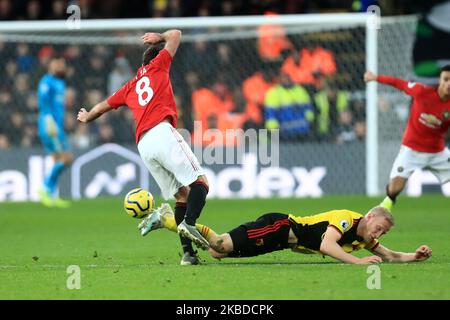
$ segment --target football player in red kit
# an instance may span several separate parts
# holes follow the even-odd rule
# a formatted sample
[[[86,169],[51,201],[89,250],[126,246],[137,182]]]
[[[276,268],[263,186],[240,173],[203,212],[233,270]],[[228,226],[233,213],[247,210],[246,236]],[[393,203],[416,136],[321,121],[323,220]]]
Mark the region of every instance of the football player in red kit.
[[[177,110],[169,74],[171,63],[181,40],[181,32],[177,30],[169,30],[161,34],[157,33],[146,33],[142,38],[144,44],[149,44],[143,55],[142,65],[134,77],[107,99],[97,104],[88,112],[84,107],[79,111],[77,119],[82,122],[86,123],[96,119],[106,112],[127,105],[133,114],[136,124],[135,140],[141,157],[150,172],[158,184],[165,199],[174,196],[176,200],[175,216],[184,252],[181,265],[198,264],[198,258],[192,247],[191,240],[204,249],[209,247],[208,243],[196,229],[195,224],[204,206],[209,186],[204,172],[197,159],[188,145],[176,130],[177,122]],[[148,229],[152,227],[154,215],[148,215],[146,223]]]
[[[390,181],[386,189],[387,196],[380,205],[389,209],[395,204],[396,198],[404,188],[407,180],[416,169],[426,169],[431,171],[439,180],[442,185],[450,181],[450,151],[445,145],[445,136],[450,124],[450,64],[441,69],[438,87],[427,86],[421,83],[409,82],[397,78],[375,74],[369,71],[364,74],[364,82],[375,81],[380,83],[390,85],[404,92],[413,98],[412,105],[406,129],[403,136],[401,148],[393,165],[390,176]]]

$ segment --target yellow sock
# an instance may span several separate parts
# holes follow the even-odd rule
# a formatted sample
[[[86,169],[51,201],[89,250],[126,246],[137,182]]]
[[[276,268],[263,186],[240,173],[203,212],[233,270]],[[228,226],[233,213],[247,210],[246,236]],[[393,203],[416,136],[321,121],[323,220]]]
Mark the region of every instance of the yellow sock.
[[[168,215],[166,216],[162,215],[161,220],[163,227],[169,230],[177,233],[177,225],[175,219],[173,215]]]
[[[175,219],[173,215],[169,215],[165,216],[163,215],[161,219],[161,220],[163,227],[169,230],[177,233],[177,225]],[[206,240],[209,240],[211,237],[216,235],[215,231],[208,227],[204,225],[196,223],[196,227],[197,229]]]
[[[215,236],[216,235],[215,231],[208,227],[204,225],[196,223],[196,227],[197,229],[205,239],[209,241],[211,237]]]
[[[385,208],[391,211],[394,204],[392,200],[387,196],[380,204],[380,206]]]

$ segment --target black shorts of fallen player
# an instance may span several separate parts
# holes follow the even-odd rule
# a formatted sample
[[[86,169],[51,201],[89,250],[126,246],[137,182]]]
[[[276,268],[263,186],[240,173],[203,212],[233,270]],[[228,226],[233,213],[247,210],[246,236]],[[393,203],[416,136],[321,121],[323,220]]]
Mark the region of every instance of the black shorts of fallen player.
[[[289,248],[288,241],[290,226],[288,215],[280,213],[267,213],[258,218],[257,220],[243,224],[229,232],[231,238],[233,242],[233,252],[229,253],[227,257],[251,257]]]

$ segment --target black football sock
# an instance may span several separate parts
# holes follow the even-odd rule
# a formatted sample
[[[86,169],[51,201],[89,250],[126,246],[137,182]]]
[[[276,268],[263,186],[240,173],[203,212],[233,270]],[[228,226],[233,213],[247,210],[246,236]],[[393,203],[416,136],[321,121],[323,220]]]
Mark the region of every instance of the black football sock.
[[[190,225],[195,225],[196,221],[200,214],[205,204],[206,197],[208,193],[208,189],[207,185],[202,182],[195,182],[190,185],[190,190],[187,201],[187,208],[185,218],[186,223]]]
[[[175,207],[175,220],[177,225],[179,225],[184,219],[186,213],[187,205],[186,203],[182,202],[176,202]],[[194,253],[191,240],[180,235],[180,240],[182,247],[184,253],[188,252],[192,254]]]
[[[389,185],[387,185],[386,188],[386,193],[388,197],[392,200],[393,204],[395,204],[397,196],[399,195],[399,193],[393,194],[389,192]]]

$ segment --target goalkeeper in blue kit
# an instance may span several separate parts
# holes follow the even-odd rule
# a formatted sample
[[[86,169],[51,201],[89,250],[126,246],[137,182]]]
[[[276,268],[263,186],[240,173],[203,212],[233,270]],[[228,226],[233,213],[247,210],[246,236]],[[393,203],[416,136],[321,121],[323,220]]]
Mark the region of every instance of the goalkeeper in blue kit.
[[[65,168],[70,165],[73,156],[69,149],[69,145],[64,130],[64,104],[66,63],[64,57],[55,56],[49,61],[48,72],[40,80],[37,93],[39,114],[38,121],[38,133],[46,152],[52,156],[54,163],[50,171],[45,178],[43,187],[39,191],[39,195],[43,204],[50,207],[57,207],[64,208],[70,206],[70,203],[58,197],[57,192],[58,179]]]

